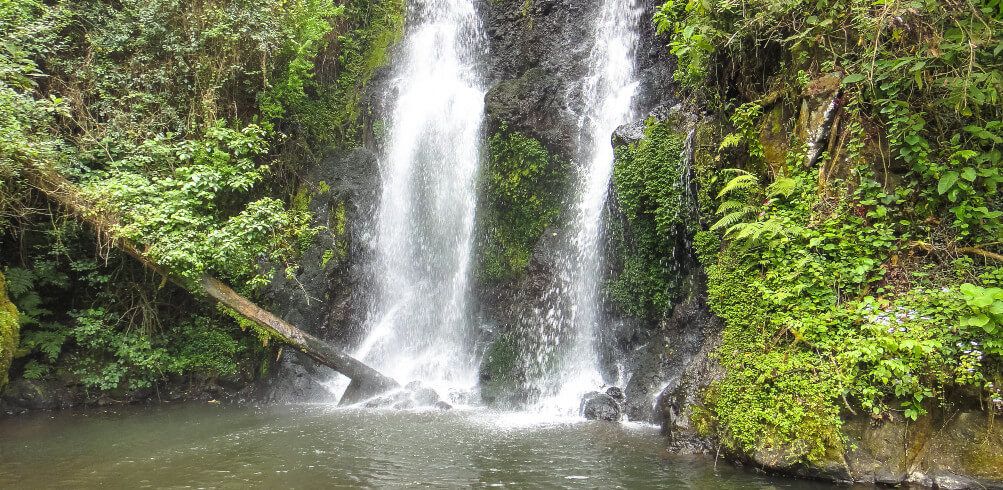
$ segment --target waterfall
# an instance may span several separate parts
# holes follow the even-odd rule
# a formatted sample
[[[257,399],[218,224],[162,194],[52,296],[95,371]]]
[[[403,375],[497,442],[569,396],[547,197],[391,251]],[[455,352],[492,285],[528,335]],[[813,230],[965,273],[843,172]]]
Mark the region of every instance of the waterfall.
[[[402,383],[418,380],[445,395],[449,389],[471,389],[477,381],[468,300],[468,286],[476,203],[475,189],[481,151],[484,87],[478,68],[485,44],[479,19],[471,0],[418,0],[409,2],[408,28],[392,63],[393,74],[387,104],[391,111],[380,160],[381,194],[371,233],[375,259],[371,269],[374,285],[367,314],[368,335],[355,355]]]
[[[587,61],[588,74],[583,80],[577,98],[568,102],[580,112],[578,172],[567,237],[558,265],[558,271],[546,301],[550,306],[544,311],[535,312],[543,340],[533,361],[541,377],[536,388],[542,395],[537,410],[565,413],[576,412],[583,393],[597,389],[606,382],[615,384],[621,380],[603,379],[598,342],[603,321],[601,285],[604,277],[603,242],[605,235],[604,210],[606,206],[614,160],[611,136],[617,127],[633,119],[632,101],[638,85],[635,64],[635,48],[638,42],[637,29],[643,10],[632,0],[602,0],[594,28],[593,46]]]

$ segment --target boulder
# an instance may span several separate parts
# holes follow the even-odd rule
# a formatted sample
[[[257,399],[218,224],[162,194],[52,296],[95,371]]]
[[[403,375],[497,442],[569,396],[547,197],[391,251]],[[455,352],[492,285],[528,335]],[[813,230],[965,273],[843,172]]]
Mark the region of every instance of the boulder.
[[[622,410],[619,404],[613,397],[606,393],[595,391],[586,394],[583,398],[580,407],[580,415],[589,420],[599,420],[615,422],[621,420]]]

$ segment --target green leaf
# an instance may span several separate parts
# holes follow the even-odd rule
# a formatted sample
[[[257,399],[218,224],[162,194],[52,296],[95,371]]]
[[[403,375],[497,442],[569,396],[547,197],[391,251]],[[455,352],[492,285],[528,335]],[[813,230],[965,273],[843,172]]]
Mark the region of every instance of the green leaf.
[[[937,189],[939,194],[943,194],[952,188],[957,181],[959,176],[957,172],[952,171],[946,173],[940,178]]]
[[[851,74],[847,76],[842,80],[842,84],[845,85],[856,83],[860,82],[866,79],[866,76],[862,74],[857,73],[855,74]]]
[[[984,314],[980,314],[973,316],[964,318],[967,325],[978,327],[985,327],[990,324],[990,320],[988,316]]]
[[[977,173],[975,169],[971,167],[967,167],[962,170],[961,175],[964,179],[970,182],[974,182],[977,176]]]

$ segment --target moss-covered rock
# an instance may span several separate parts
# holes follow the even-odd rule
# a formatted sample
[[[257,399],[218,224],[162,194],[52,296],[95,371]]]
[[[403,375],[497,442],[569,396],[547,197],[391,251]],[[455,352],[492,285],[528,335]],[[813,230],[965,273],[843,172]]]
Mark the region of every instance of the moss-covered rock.
[[[624,218],[623,223],[614,223],[614,240],[617,244],[619,269],[609,286],[611,297],[625,312],[642,317],[658,318],[668,309],[678,294],[682,253],[677,253],[686,233],[684,192],[681,175],[685,170],[683,152],[689,126],[676,112],[662,121],[651,117],[644,125],[643,136],[633,142],[621,141],[629,137],[621,137],[616,148],[616,160],[613,176],[613,187],[617,204]]]
[[[16,348],[19,340],[19,327],[18,318],[19,314],[17,309],[7,296],[6,284],[4,276],[0,272],[0,391],[4,388],[8,381],[8,371]]]
[[[540,141],[503,127],[489,138],[489,157],[482,182],[481,231],[478,277],[483,283],[496,284],[519,278],[526,271],[536,244],[546,228],[552,224],[561,213],[561,191],[567,178],[567,164],[549,153]]]

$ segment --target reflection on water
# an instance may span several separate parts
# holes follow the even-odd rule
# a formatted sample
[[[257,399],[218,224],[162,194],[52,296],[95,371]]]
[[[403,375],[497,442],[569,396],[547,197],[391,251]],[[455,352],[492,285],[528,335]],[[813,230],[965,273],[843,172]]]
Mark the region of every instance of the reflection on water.
[[[560,420],[534,421],[531,415],[506,414],[482,410],[409,412],[337,409],[320,405],[256,408],[192,405],[162,408],[131,408],[94,412],[43,414],[0,419],[0,487],[91,487],[101,485],[120,487],[293,487],[297,488],[430,486],[435,487],[557,487],[737,489],[822,488],[822,483],[773,479],[720,464],[715,470],[712,458],[671,456],[664,449],[665,441],[654,427]]]

